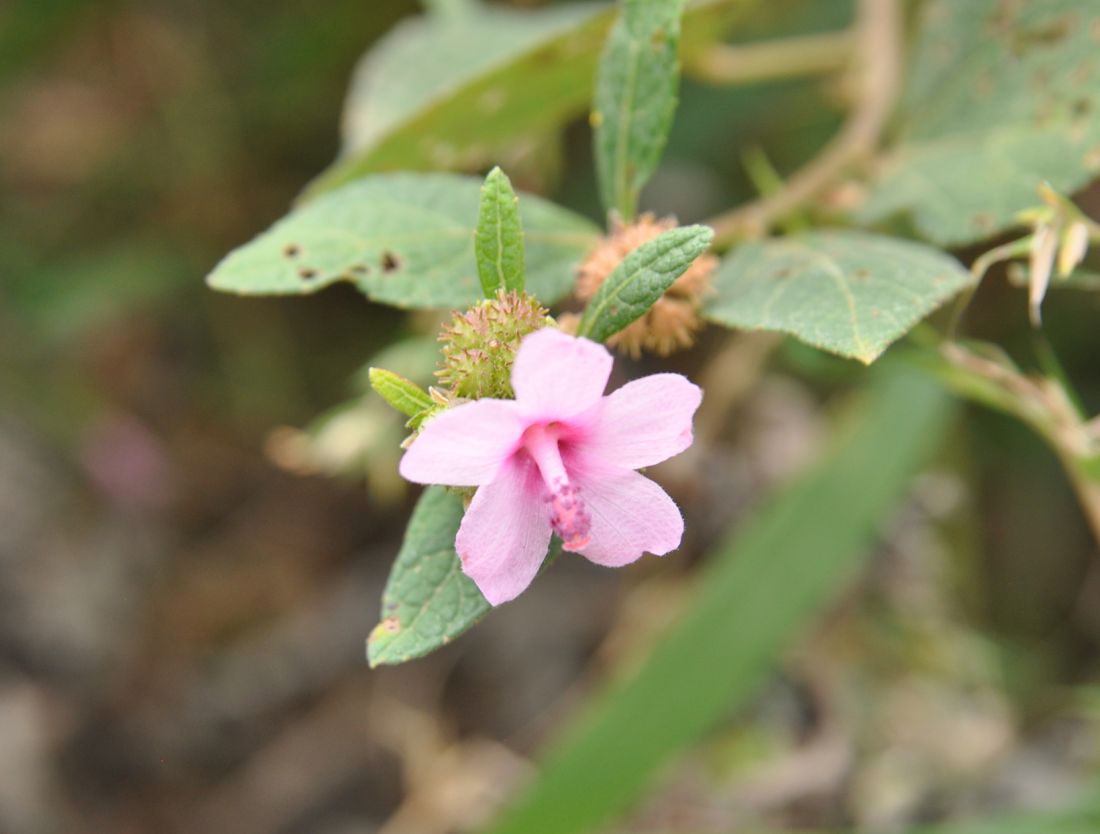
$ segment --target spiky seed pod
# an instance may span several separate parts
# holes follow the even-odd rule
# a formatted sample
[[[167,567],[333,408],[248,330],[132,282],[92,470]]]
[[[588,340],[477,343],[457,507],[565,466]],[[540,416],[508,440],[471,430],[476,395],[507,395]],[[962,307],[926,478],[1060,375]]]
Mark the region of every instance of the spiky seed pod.
[[[510,382],[512,365],[521,340],[528,334],[553,323],[546,310],[531,296],[513,291],[507,292],[500,290],[495,298],[481,301],[465,312],[455,314],[451,322],[442,329],[439,339],[443,344],[441,365],[435,374],[454,398],[473,399],[489,397],[508,399],[515,397]]]
[[[699,311],[701,300],[710,287],[711,278],[719,262],[713,255],[703,254],[688,268],[643,317],[632,323],[607,341],[610,345],[637,358],[643,349],[665,356],[692,345],[696,333],[703,326]],[[611,234],[603,239],[579,267],[576,292],[581,300],[588,301],[630,251],[678,226],[674,218],[657,219],[652,213],[644,213],[634,224],[624,224],[616,218],[612,221]]]

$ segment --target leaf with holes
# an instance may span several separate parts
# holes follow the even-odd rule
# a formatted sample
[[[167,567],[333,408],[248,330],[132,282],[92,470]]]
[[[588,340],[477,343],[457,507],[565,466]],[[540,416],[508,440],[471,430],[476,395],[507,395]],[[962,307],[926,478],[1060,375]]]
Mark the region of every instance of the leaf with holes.
[[[424,491],[411,517],[401,549],[394,564],[383,594],[381,621],[370,634],[367,646],[368,659],[371,666],[402,663],[433,651],[476,624],[491,608],[473,582],[465,576],[454,548],[455,537],[463,515],[462,500],[442,487],[433,486]]]
[[[859,222],[871,223],[899,213],[909,214],[920,235],[942,245],[957,245],[985,239],[1016,224],[1016,213],[1039,202],[1037,187],[1046,180],[1058,191],[1070,193],[1100,174],[1100,7],[1092,0],[1047,0],[1041,3],[1005,3],[1000,0],[932,0],[926,4],[902,106],[898,139],[874,179],[868,200],[855,214]]]
[[[508,177],[496,166],[488,175],[482,188],[475,245],[479,275],[485,297],[492,297],[500,290],[523,292],[525,287],[524,270],[524,242],[517,198]]]
[[[213,271],[207,281],[216,289],[245,294],[307,294],[339,281],[350,281],[373,300],[405,308],[463,308],[481,296],[473,241],[481,187],[478,179],[447,174],[388,174],[373,176],[344,187],[300,207],[257,238],[230,253]],[[571,291],[575,265],[596,242],[598,231],[590,221],[540,198],[524,195],[520,211],[526,234],[527,290],[549,304]]]
[[[634,218],[641,189],[657,167],[674,117],[679,85],[679,35],[683,0],[622,0],[620,15],[608,38],[598,69],[593,115],[595,156],[601,196],[606,210],[616,210],[625,220]]]
[[[403,169],[472,169],[498,160],[503,150],[515,146],[516,141],[544,135],[583,113],[590,100],[597,57],[613,18],[613,10],[604,3],[578,3],[522,12],[504,7],[476,8],[462,14],[427,16],[405,20],[373,47],[356,68],[344,108],[341,157],[310,186],[306,196],[313,196],[375,171]],[[754,0],[694,0],[684,18],[684,50],[712,43]]]
[[[925,316],[972,282],[972,276],[953,258],[923,244],[852,231],[824,231],[742,245],[723,261],[715,277],[715,294],[703,309],[707,318],[722,325],[751,330],[773,330],[788,333],[818,348],[869,364]]]
[[[696,225],[669,230],[647,242],[628,254],[603,283],[586,307],[577,331],[579,335],[597,341],[606,340],[646,313],[664,293],[708,248],[713,237],[713,231],[708,227]]]

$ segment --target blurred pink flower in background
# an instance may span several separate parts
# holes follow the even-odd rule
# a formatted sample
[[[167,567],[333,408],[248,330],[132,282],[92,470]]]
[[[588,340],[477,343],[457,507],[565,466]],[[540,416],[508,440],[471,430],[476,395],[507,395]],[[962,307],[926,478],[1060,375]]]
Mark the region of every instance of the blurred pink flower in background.
[[[173,493],[172,477],[166,451],[160,438],[135,418],[125,414],[114,414],[94,424],[82,439],[79,457],[82,467],[91,481],[100,492],[121,505],[150,510],[164,508]]]

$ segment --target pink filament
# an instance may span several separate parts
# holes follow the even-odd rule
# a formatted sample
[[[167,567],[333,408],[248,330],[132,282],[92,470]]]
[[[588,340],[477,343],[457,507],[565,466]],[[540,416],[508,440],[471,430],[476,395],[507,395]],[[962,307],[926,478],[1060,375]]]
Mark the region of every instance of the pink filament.
[[[555,532],[562,539],[564,550],[579,551],[590,543],[591,519],[580,497],[579,491],[570,481],[562,460],[559,445],[559,435],[556,425],[552,423],[548,425],[534,425],[524,433],[523,445],[538,467],[547,490],[551,513],[550,521]]]

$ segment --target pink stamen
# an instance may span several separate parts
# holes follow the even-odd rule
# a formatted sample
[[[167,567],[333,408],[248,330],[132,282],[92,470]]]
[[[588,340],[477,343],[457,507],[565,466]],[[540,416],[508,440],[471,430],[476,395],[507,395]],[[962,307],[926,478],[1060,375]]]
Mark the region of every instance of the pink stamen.
[[[559,445],[559,433],[555,424],[531,426],[524,434],[523,445],[538,467],[547,490],[551,511],[550,521],[555,532],[562,540],[564,550],[579,551],[590,543],[591,519],[579,495],[579,490],[570,483],[561,455]]]
[[[575,552],[581,550],[591,542],[591,519],[579,497],[579,490],[571,484],[558,482],[550,495],[552,527],[562,540],[564,549]]]

